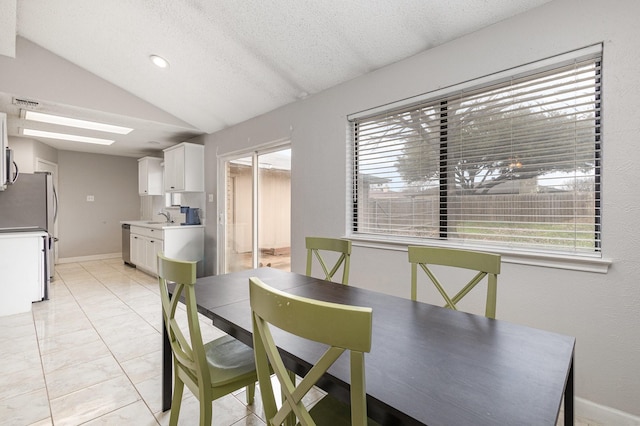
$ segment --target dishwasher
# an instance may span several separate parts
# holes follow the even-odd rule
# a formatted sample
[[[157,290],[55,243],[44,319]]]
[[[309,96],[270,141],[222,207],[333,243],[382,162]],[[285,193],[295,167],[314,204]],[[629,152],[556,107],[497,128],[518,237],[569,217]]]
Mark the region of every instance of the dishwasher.
[[[131,263],[130,238],[130,224],[122,224],[122,258],[125,264],[131,266],[136,266]]]

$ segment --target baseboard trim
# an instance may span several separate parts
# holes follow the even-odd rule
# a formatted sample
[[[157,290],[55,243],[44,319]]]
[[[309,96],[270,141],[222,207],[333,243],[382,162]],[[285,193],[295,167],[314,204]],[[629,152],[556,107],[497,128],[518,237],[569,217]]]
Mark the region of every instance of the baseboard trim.
[[[63,258],[59,258],[57,262],[59,264],[71,263],[87,261],[103,260],[117,258],[121,258],[123,253],[109,253],[105,254],[94,255],[75,257]]]
[[[606,406],[581,398],[575,396],[575,414],[580,417],[588,419],[604,425],[635,426],[640,425],[640,417]]]

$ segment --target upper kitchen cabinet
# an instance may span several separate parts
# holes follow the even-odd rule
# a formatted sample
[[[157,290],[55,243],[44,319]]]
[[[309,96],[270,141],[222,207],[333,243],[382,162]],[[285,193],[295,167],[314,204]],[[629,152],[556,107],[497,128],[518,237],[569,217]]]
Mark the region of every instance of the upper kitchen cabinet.
[[[164,151],[164,188],[166,192],[204,192],[204,146],[185,142],[166,149]]]
[[[162,186],[162,159],[154,157],[145,157],[138,160],[138,173],[139,195],[163,195]]]

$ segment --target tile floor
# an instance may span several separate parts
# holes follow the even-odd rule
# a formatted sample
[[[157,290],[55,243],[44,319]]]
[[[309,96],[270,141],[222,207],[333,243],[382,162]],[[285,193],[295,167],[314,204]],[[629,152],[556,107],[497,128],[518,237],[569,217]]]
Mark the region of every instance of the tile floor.
[[[156,279],[123,264],[120,259],[109,260],[57,265],[56,278],[52,284],[50,300],[33,304],[32,312],[0,318],[0,425],[168,425],[169,413],[161,412],[161,317]],[[265,425],[259,416],[261,405],[258,400],[252,407],[245,404],[245,395],[242,391],[214,402],[214,425]],[[198,425],[199,410],[196,398],[186,389],[179,420],[180,425]],[[204,317],[201,322],[203,338],[207,341],[223,334]]]
[[[106,260],[56,265],[56,278],[51,286],[50,300],[33,304],[32,312],[0,318],[0,425],[24,426],[31,425],[134,425],[139,426],[168,425],[169,412],[161,412],[161,319],[156,279],[123,264],[119,258]],[[246,406],[244,390],[215,401],[213,425],[264,425],[258,391],[254,405]],[[198,425],[198,400],[186,389],[179,420],[180,425]],[[203,340],[208,341],[223,334],[202,317]],[[596,424],[579,418],[578,425]],[[322,395],[318,393],[309,398],[311,403]]]

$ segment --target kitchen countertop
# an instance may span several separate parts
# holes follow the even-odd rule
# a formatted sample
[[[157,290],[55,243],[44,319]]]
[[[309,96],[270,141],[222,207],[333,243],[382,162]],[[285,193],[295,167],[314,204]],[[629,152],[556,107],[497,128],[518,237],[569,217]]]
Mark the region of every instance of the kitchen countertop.
[[[33,232],[46,232],[46,230],[42,228],[38,227],[10,227],[6,228],[0,228],[0,234],[5,233],[14,233]]]
[[[15,238],[25,238],[37,236],[40,237],[46,237],[48,234],[43,229],[39,228],[12,228],[14,229],[6,228],[2,228],[0,231],[0,239]]]
[[[204,228],[204,224],[196,225],[182,225],[179,223],[171,223],[159,221],[130,220],[121,221],[121,224],[128,224],[134,226],[149,228],[154,229],[165,229],[188,228]]]

